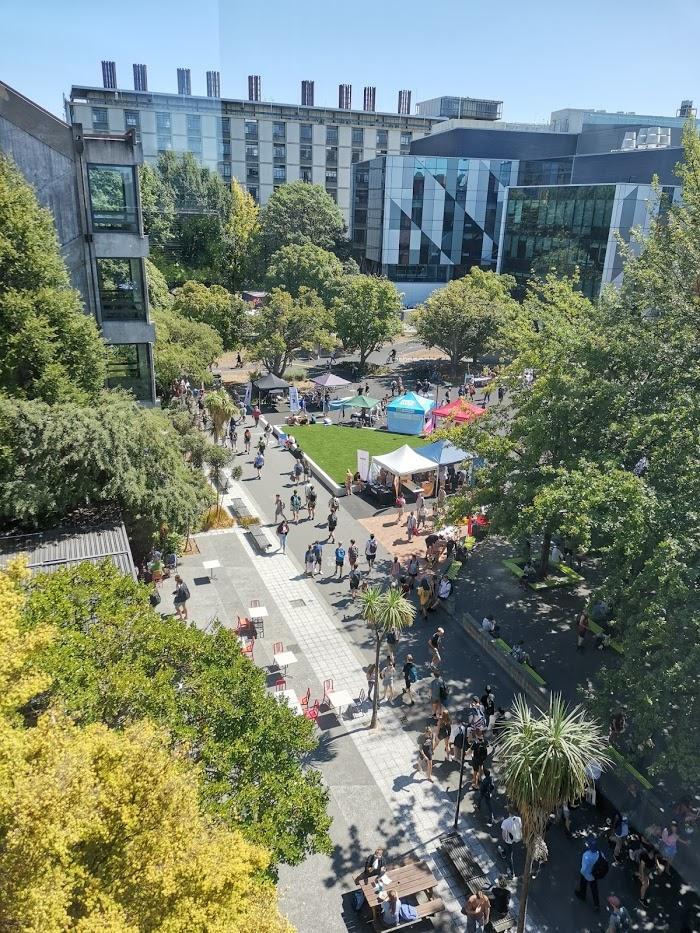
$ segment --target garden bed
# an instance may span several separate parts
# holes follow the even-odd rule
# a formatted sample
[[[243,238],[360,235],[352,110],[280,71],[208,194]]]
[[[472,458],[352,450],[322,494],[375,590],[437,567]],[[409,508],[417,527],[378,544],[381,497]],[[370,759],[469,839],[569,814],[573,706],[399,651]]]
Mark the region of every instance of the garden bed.
[[[555,570],[550,568],[544,579],[535,581],[528,584],[529,587],[535,591],[566,586],[574,586],[584,581],[584,577],[566,565],[562,564]],[[502,561],[503,565],[515,575],[522,579],[524,562],[517,559],[507,559]]]

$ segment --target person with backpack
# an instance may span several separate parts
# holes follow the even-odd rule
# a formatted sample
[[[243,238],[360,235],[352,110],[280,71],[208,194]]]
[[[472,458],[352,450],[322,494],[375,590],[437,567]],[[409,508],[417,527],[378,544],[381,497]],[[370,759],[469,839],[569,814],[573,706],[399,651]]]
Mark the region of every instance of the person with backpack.
[[[594,909],[599,912],[600,908],[598,885],[598,881],[606,876],[609,866],[606,858],[599,849],[598,842],[594,835],[590,835],[587,840],[586,848],[582,856],[579,877],[579,884],[574,893],[579,900],[586,901],[586,889],[590,886]]]
[[[252,437],[250,429],[246,428],[244,432],[244,450],[245,454],[250,454],[251,441]]]
[[[229,438],[232,450],[237,455],[237,446],[238,438],[237,427],[235,419],[231,418],[229,422]]]
[[[188,587],[179,574],[175,576],[176,589],[174,592],[174,607],[177,616],[183,620],[188,620],[187,601],[190,597],[190,592]]]
[[[359,550],[356,544],[355,539],[350,539],[350,543],[347,554],[350,568],[351,571],[355,570],[356,568],[359,556]]]
[[[302,505],[301,499],[295,489],[290,499],[290,507],[292,514],[293,519],[297,525],[299,522],[299,516]]]
[[[307,494],[307,504],[309,519],[314,520],[315,516],[315,511],[317,499],[317,493],[314,486],[311,486]]]
[[[359,571],[356,567],[352,567],[349,576],[349,584],[351,600],[354,602],[361,585],[361,579]]]
[[[438,670],[433,669],[433,679],[430,685],[432,709],[433,718],[437,721],[440,717],[447,698],[447,688]]]
[[[261,480],[261,471],[265,464],[265,459],[263,454],[259,451],[254,458],[253,465],[257,472],[257,478]]]
[[[330,542],[335,543],[335,532],[338,522],[337,515],[336,511],[330,510],[327,521],[328,532],[328,536],[327,540]]]
[[[377,552],[377,542],[373,533],[371,533],[365,547],[365,554],[370,573],[373,567]]]
[[[476,804],[476,809],[480,811],[483,802],[485,803],[489,817],[487,825],[492,827],[494,818],[492,802],[492,798],[495,788],[492,776],[488,768],[484,768],[482,777],[479,783],[479,793]]]
[[[313,546],[310,544],[307,548],[304,557],[305,572],[306,576],[313,576],[314,566],[314,555]]]
[[[320,575],[322,571],[322,546],[320,542],[316,541],[313,546],[314,560],[314,575]]]
[[[508,807],[508,814],[501,824],[502,845],[498,846],[499,855],[504,858],[510,869],[511,876],[515,877],[516,874],[514,866],[514,847],[522,841],[522,822],[520,817],[515,814]]]
[[[418,678],[418,674],[416,665],[411,654],[407,654],[405,662],[403,666],[402,671],[404,678],[405,687],[402,691],[402,695],[407,694],[411,705],[414,705],[414,702],[411,690],[413,684],[415,684]]]
[[[342,542],[339,542],[335,550],[335,568],[338,575],[338,579],[342,582],[344,565],[346,553],[345,549],[342,544]]]
[[[610,895],[607,899],[608,908],[610,912],[610,919],[605,933],[618,933],[618,931],[629,931],[631,926],[630,916],[626,909],[621,903],[620,898],[615,895]]]
[[[410,511],[407,517],[406,524],[407,534],[409,543],[411,543],[413,539],[413,535],[417,532],[417,521],[415,513],[412,511]]]
[[[284,518],[277,527],[277,533],[280,544],[280,547],[282,554],[286,554],[286,541],[289,531],[289,526],[286,520]]]
[[[614,844],[613,857],[614,864],[618,866],[622,863],[620,857],[622,852],[622,848],[629,836],[629,824],[627,815],[624,813],[617,813],[613,822],[612,831],[610,837],[610,843]]]

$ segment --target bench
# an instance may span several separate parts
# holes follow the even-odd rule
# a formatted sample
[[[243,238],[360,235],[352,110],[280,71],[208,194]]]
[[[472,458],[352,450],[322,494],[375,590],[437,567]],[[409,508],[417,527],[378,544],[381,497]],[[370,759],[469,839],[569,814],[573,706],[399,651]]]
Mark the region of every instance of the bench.
[[[498,919],[491,919],[490,924],[490,929],[495,933],[506,933],[517,926],[517,922],[516,917],[509,913]]]
[[[473,893],[490,886],[491,882],[484,870],[471,853],[459,833],[453,832],[441,838],[441,849],[453,864],[458,873],[469,889]]]
[[[541,676],[530,664],[517,662],[539,686],[546,686],[546,681]],[[505,653],[512,657],[512,648],[503,638],[499,637],[494,639],[494,643]]]
[[[545,578],[541,580],[536,580],[527,584],[532,590],[537,591],[559,587],[572,586],[584,581],[585,578],[571,569],[568,565],[560,564],[558,568],[549,572]],[[517,560],[513,559],[507,559],[502,561],[503,566],[505,567],[519,579],[523,579],[523,568]]]
[[[445,906],[441,898],[434,898],[415,905],[417,915],[415,919],[404,921],[392,927],[386,927],[380,917],[373,921],[374,930],[384,933],[390,933],[390,931],[401,930],[407,928],[420,921],[444,910]]]
[[[588,626],[591,632],[595,634],[607,634],[603,628],[600,625],[589,618]],[[620,642],[611,638],[608,645],[619,654],[623,654],[624,650]]]
[[[271,546],[269,540],[263,530],[260,526],[250,526],[247,530],[253,539],[260,552],[265,553],[269,548]]]
[[[231,503],[231,507],[236,515],[241,518],[249,518],[253,516],[241,498],[234,498]]]

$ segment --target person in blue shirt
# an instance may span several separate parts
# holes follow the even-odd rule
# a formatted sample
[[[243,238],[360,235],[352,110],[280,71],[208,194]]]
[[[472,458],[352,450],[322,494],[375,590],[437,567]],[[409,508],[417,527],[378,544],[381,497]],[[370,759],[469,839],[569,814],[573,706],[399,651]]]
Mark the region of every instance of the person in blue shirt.
[[[586,844],[586,848],[582,856],[580,871],[580,876],[579,885],[575,892],[576,897],[585,902],[587,887],[590,885],[594,909],[598,912],[600,908],[598,887],[597,880],[593,873],[594,867],[601,856],[596,838],[593,836],[589,836]]]
[[[335,567],[338,574],[339,580],[342,580],[345,557],[346,557],[346,552],[340,541],[335,550]]]

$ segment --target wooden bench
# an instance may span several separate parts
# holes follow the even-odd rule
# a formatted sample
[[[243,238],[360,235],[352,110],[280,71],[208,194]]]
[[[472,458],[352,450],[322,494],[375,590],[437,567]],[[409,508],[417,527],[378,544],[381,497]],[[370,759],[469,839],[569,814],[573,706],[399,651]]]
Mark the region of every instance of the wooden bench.
[[[409,927],[418,922],[444,910],[445,906],[441,898],[434,898],[415,905],[417,915],[415,919],[404,921],[392,927],[386,927],[380,917],[373,921],[374,930],[384,933],[390,933],[390,931],[401,930]]]
[[[568,565],[560,564],[556,570],[551,570],[544,579],[526,583],[532,590],[537,591],[560,587],[572,586],[584,581],[585,578],[571,569]],[[507,559],[502,561],[502,565],[520,579],[524,578],[523,568],[519,562],[514,559]]]
[[[260,526],[249,526],[247,529],[248,533],[250,534],[259,550],[264,553],[271,547],[269,540],[263,530]]]
[[[238,498],[234,498],[231,503],[231,507],[236,515],[241,518],[248,518],[252,517],[250,511],[244,503],[242,499]]]
[[[516,917],[509,913],[503,917],[498,919],[491,919],[490,924],[490,929],[495,933],[506,933],[517,926],[517,922]]]

